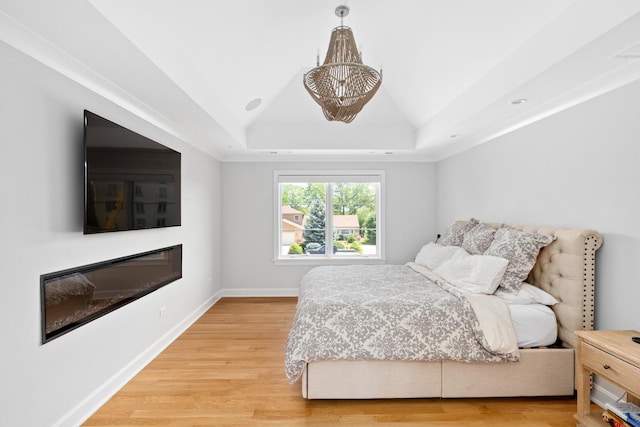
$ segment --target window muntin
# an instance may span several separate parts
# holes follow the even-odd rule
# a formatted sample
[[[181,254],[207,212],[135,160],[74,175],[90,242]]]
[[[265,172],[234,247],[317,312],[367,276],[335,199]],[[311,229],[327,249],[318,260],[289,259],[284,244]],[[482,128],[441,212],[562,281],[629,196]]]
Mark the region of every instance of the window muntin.
[[[383,259],[381,231],[379,226],[382,222],[383,172],[377,171],[364,173],[297,174],[289,172],[276,172],[275,177],[276,191],[277,223],[275,260],[317,261],[340,260],[354,261],[359,260]],[[296,215],[302,216],[302,221],[293,221]]]

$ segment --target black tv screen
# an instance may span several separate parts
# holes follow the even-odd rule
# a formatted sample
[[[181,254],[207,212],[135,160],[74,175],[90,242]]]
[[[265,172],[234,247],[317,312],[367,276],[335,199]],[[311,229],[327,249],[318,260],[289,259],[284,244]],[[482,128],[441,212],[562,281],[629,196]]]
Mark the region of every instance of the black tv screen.
[[[84,114],[85,185],[84,233],[88,234],[139,229],[177,226],[181,225],[181,154],[161,144],[112,122],[85,109]]]

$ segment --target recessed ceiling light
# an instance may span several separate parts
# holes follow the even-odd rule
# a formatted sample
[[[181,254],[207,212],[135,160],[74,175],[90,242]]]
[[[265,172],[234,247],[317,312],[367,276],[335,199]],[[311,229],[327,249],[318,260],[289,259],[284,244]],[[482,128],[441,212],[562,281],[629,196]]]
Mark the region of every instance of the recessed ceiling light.
[[[247,111],[251,111],[257,108],[261,104],[262,100],[261,98],[255,98],[248,103],[246,104],[245,109]]]
[[[522,104],[528,101],[527,100],[526,98],[518,98],[520,99],[515,99],[511,101],[512,106],[513,105],[517,105]]]

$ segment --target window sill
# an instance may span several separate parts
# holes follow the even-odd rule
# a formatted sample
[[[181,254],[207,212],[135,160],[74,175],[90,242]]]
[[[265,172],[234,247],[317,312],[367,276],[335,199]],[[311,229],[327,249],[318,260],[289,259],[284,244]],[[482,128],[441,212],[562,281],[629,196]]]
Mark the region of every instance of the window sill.
[[[274,259],[273,261],[274,265],[312,265],[316,266],[325,265],[343,265],[366,264],[385,264],[385,260],[380,257],[347,257],[341,258],[334,257],[330,258],[326,257],[314,257],[302,256],[300,257],[283,258]]]

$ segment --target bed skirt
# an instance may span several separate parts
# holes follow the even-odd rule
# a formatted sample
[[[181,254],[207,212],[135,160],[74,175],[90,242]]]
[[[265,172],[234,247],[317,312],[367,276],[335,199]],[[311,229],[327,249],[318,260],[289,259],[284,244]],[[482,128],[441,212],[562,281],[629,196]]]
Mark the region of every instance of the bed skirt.
[[[547,348],[543,349],[522,349],[520,361],[508,363],[466,363],[450,361],[436,362],[404,361],[380,361],[376,360],[360,361],[320,361],[308,363],[302,377],[302,395],[308,399],[371,399],[394,398],[434,398],[542,396],[557,396],[574,395],[574,350],[566,348]]]

